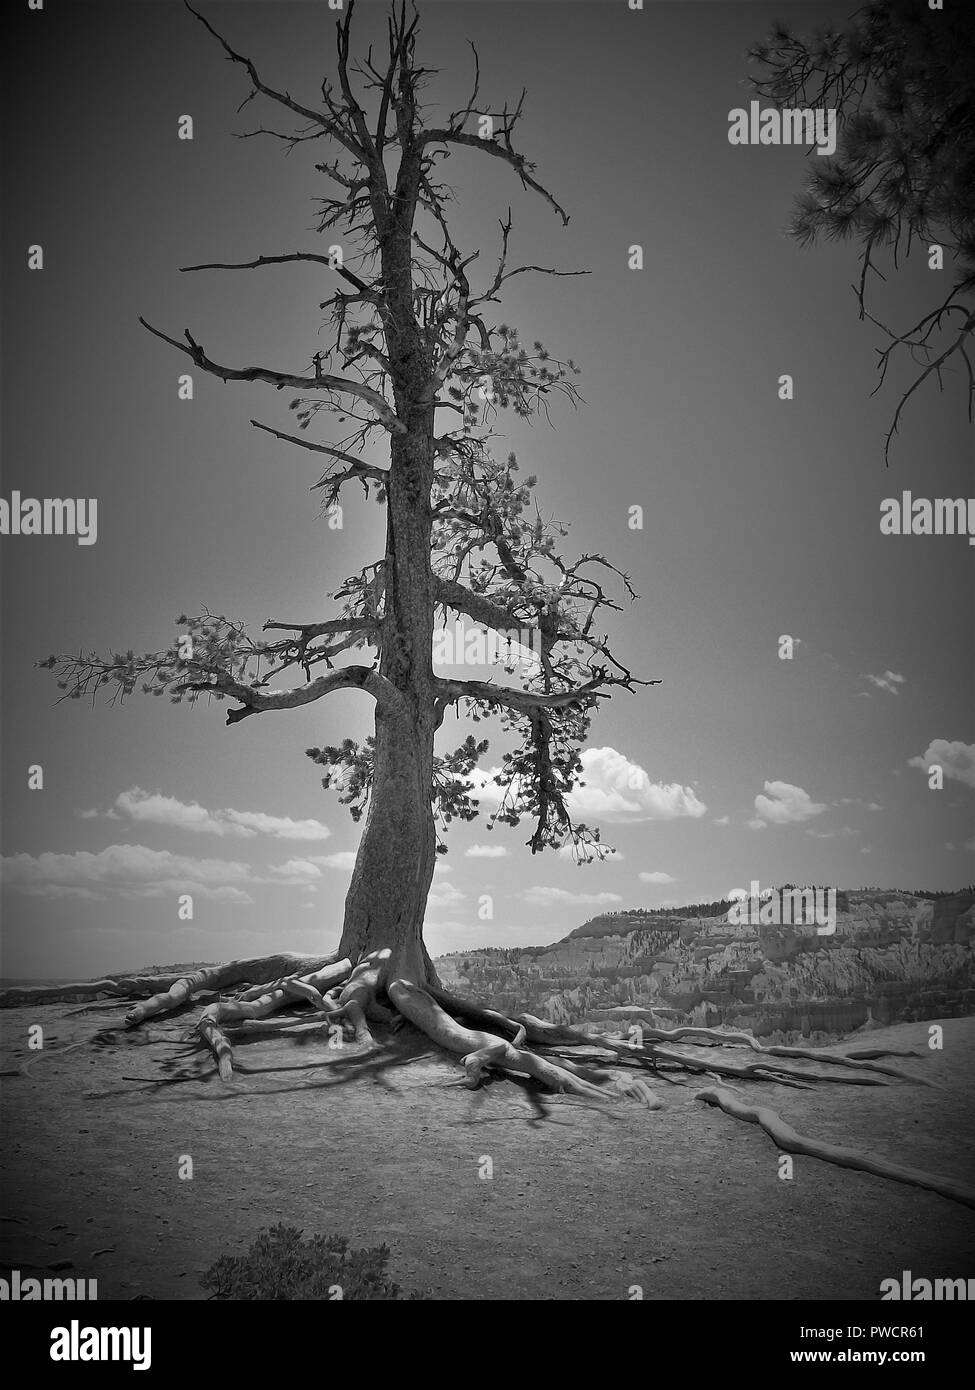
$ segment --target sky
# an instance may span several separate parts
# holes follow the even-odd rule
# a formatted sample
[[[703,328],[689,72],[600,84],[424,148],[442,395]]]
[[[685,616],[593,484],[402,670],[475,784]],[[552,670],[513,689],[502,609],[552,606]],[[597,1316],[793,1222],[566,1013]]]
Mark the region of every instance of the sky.
[[[882,442],[906,376],[872,396],[879,332],[857,319],[855,247],[800,248],[784,231],[811,155],[799,147],[731,146],[728,111],[748,104],[746,48],[783,12],[801,31],[847,18],[846,4],[668,3],[633,12],[620,0],[429,0],[421,5],[420,62],[440,72],[427,96],[452,110],[467,93],[475,42],[484,94],[499,106],[528,89],[519,143],[571,217],[567,228],[501,164],[462,150],[450,160],[454,240],[492,267],[500,216],[513,209],[512,255],[523,261],[591,272],[582,278],[516,277],[502,317],[580,365],[584,406],[555,408],[553,426],[500,422],[546,513],[571,522],[569,550],[602,552],[629,575],[640,599],[613,619],[613,644],[636,674],[662,683],[605,701],[593,723],[574,809],[619,852],[602,865],[527,850],[531,826],[453,825],[431,897],[424,935],[432,952],[555,942],[596,912],[711,900],[754,881],[945,889],[975,880],[975,664],[972,646],[975,549],[961,536],[881,535],[884,498],[972,496],[972,437],[959,376],[916,394],[885,467]],[[319,517],[315,461],[251,428],[251,417],[288,429],[287,392],[196,376],[193,401],[176,397],[185,360],[138,325],[140,315],[177,338],[187,326],[218,361],[299,371],[319,345],[326,275],[305,264],[236,273],[179,274],[182,265],[323,247],[314,226],[321,151],[238,137],[272,115],[255,102],[236,114],[248,82],[179,3],[52,3],[21,18],[3,93],[2,402],[0,496],[97,498],[97,543],[61,536],[2,536],[2,972],[5,977],[84,976],[160,963],[335,947],[359,831],[303,750],[369,733],[370,700],[346,691],[300,710],[225,728],[225,708],[132,697],[122,707],[58,701],[53,676],[32,663],[56,651],[165,648],[179,614],[208,608],[259,628],[268,617],[310,622],[330,614],[323,595],[382,551],[382,509],[349,493],[340,532]],[[323,3],[200,3],[210,19],[277,84],[310,103],[334,66],[333,15]],[[945,293],[947,276],[916,254],[878,290],[880,317],[903,325]],[[381,38],[386,7],[366,2],[355,11],[354,45]],[[441,747],[456,748],[468,730],[448,717]],[[27,269],[27,247],[43,245],[43,270]],[[793,376],[794,400],[779,399],[780,375]],[[930,788],[927,767],[944,766],[944,787]],[[193,115],[193,140],[176,138],[184,114]],[[495,739],[482,766],[495,767],[505,744]],[[177,915],[182,893],[193,896],[193,920]],[[628,267],[632,246],[643,247],[643,270]]]

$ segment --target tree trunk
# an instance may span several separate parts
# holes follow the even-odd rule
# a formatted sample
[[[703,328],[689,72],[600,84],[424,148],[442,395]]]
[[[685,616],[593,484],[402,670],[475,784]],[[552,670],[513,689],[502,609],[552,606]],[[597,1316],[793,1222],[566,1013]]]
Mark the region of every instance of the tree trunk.
[[[377,711],[373,786],[370,804],[346,901],[344,927],[339,953],[357,963],[372,952],[390,952],[382,959],[381,985],[391,978],[403,978],[416,984],[436,983],[436,976],[422,941],[423,920],[434,869],[436,843],[431,803],[432,737],[427,750],[408,718]]]
[[[423,920],[436,860],[436,841],[432,803],[434,734],[438,723],[432,671],[433,596],[430,558],[433,408],[424,402],[406,410],[408,432],[393,437],[387,508],[387,536],[384,569],[384,612],[380,671],[403,699],[377,703],[373,776],[369,809],[346,902],[343,934],[339,952],[356,963],[372,952],[382,953],[380,969],[372,982],[382,990],[391,978],[418,984],[438,982],[422,940]],[[417,395],[428,380],[422,362],[417,371]]]

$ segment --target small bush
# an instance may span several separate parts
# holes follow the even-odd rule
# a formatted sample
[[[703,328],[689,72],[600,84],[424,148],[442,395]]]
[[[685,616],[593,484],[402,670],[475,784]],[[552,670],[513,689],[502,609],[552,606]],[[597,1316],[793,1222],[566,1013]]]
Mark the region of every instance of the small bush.
[[[217,1300],[301,1301],[306,1300],[395,1300],[403,1297],[420,1298],[418,1294],[405,1295],[385,1276],[390,1250],[384,1245],[350,1251],[348,1239],[333,1235],[304,1238],[302,1230],[280,1224],[260,1230],[257,1238],[242,1256],[223,1255],[202,1275],[201,1284]]]

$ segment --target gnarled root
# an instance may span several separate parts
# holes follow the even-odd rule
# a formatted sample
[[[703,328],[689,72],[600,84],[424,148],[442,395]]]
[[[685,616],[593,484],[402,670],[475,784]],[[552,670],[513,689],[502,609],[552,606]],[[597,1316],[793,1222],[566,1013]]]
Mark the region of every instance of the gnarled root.
[[[558,1065],[496,1035],[465,1027],[441,1008],[431,991],[403,980],[395,980],[388,985],[388,994],[393,1004],[403,1015],[433,1041],[448,1051],[461,1056],[466,1075],[465,1084],[472,1087],[480,1085],[488,1071],[495,1070],[535,1079],[552,1091],[569,1093],[605,1102],[609,1097],[605,1088],[583,1077],[575,1064]],[[614,1086],[615,1094],[639,1100],[649,1108],[659,1108],[661,1101],[645,1086],[630,1086]],[[514,1025],[516,1038],[525,1032],[524,1026]]]
[[[935,1192],[953,1201],[975,1208],[975,1190],[956,1181],[879,1158],[872,1158],[850,1149],[807,1137],[798,1133],[773,1110],[767,1107],[746,1105],[736,1099],[729,1089],[720,1086],[699,1091],[695,1098],[718,1107],[728,1114],[745,1122],[759,1125],[783,1151],[813,1157],[838,1166],[866,1172],[888,1179]]]
[[[350,1012],[329,998],[326,991],[339,984],[351,974],[351,962],[344,958],[304,976],[288,979],[257,998],[222,1001],[207,1005],[197,1025],[197,1031],[215,1055],[221,1080],[230,1081],[233,1073],[233,1051],[224,1029],[234,1025],[263,1019],[297,1001],[310,1003],[314,1009],[329,1016],[330,1021]],[[352,1019],[358,1026],[359,1018],[357,1012]]]
[[[195,993],[223,990],[241,982],[266,987],[267,982],[319,969],[335,960],[335,956],[308,956],[290,952],[261,958],[246,959],[208,967],[189,975],[177,973],[142,976],[116,975],[102,979],[45,986],[13,987],[0,991],[0,1009],[40,1004],[95,1001],[101,996],[123,999],[147,997],[146,1002],[131,1011],[132,1023],[138,1023],[155,1014],[177,1008]]]
[[[0,993],[0,1007],[111,996],[149,995],[125,1016],[129,1027],[187,1004],[195,995],[232,991],[231,996],[207,1003],[193,1031],[213,1053],[222,1080],[233,1079],[233,1037],[312,1032],[345,1021],[359,1044],[374,1045],[367,1019],[388,1024],[390,1032],[407,1021],[462,1063],[465,1087],[477,1088],[494,1073],[531,1078],[549,1090],[599,1101],[627,1098],[657,1110],[663,1102],[632,1069],[649,1069],[671,1082],[675,1071],[707,1076],[718,1083],[694,1096],[738,1119],[759,1125],[782,1149],[928,1190],[975,1208],[975,1190],[961,1183],[798,1134],[773,1110],[736,1099],[729,1077],[806,1089],[818,1081],[885,1086],[887,1079],[924,1080],[880,1059],[917,1054],[866,1049],[844,1055],[821,1049],[763,1045],[746,1033],[692,1026],[671,1029],[641,1028],[637,1040],[585,1032],[524,1013],[513,1018],[478,1003],[452,995],[428,981],[421,961],[417,974],[404,959],[383,948],[353,960],[285,954],[233,962],[184,975],[118,977],[51,988],[12,990]],[[825,1070],[798,1069],[788,1064],[794,1059],[820,1064]],[[297,1004],[310,1005],[310,1012],[270,1017]],[[606,1075],[608,1067],[624,1070],[623,1077]]]
[[[125,1017],[126,1026],[134,1027],[148,1018],[178,1008],[195,994],[204,991],[221,991],[236,985],[263,986],[259,996],[266,996],[268,983],[299,975],[314,981],[318,973],[331,967],[336,962],[334,957],[311,957],[283,954],[267,957],[241,960],[199,971],[189,976],[178,977],[165,992],[155,994],[148,1000],[135,1006]],[[351,962],[345,961],[346,973],[351,970]]]

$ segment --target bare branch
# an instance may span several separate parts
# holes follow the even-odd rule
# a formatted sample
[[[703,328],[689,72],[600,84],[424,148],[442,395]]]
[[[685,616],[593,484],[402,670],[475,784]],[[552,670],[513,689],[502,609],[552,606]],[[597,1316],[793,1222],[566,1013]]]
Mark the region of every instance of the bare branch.
[[[255,427],[280,439],[311,451],[324,454],[349,464],[348,469],[340,474],[327,475],[314,484],[314,488],[337,485],[351,478],[358,478],[364,481],[373,480],[385,487],[389,471],[377,465],[370,464],[338,448],[313,442],[279,431],[252,418],[250,423]]]
[[[237,369],[222,366],[207,357],[201,345],[194,340],[188,330],[183,330],[188,346],[157,329],[140,316],[139,321],[148,331],[187,355],[203,370],[224,380],[263,381],[282,389],[288,387],[300,390],[330,390],[348,394],[368,402],[374,409],[378,417],[392,432],[405,433],[406,427],[380,393],[359,382],[322,373],[309,377],[278,372],[262,367],[252,367]]]
[[[208,270],[240,270],[258,268],[274,264],[293,262],[313,262],[324,266],[343,278],[357,289],[361,297],[367,299],[379,298],[375,288],[368,285],[343,265],[335,265],[329,257],[313,253],[296,252],[269,256],[262,255],[248,263],[209,263],[180,267],[181,273]]]
[[[616,685],[630,690],[633,684],[650,685],[661,684],[660,680],[647,681],[610,676],[603,668],[597,668],[597,673],[591,681],[568,690],[545,693],[496,686],[489,682],[459,680],[450,678],[436,678],[434,683],[441,696],[451,702],[464,698],[502,706],[523,713],[529,713],[541,709],[562,709],[597,698],[608,698],[606,687]]]
[[[449,128],[423,130],[419,143],[421,147],[432,144],[453,144],[471,147],[502,160],[514,168],[523,186],[533,189],[555,210],[562,220],[563,226],[568,224],[569,216],[549,191],[533,177],[531,172],[535,167],[522,155],[512,149],[509,144],[502,144]]]
[[[487,596],[476,594],[457,581],[434,577],[434,600],[472,618],[476,622],[497,632],[517,634],[523,633],[528,623],[527,619],[519,617],[511,608],[502,606]]]
[[[374,668],[355,665],[334,670],[302,686],[283,691],[267,691],[240,684],[227,675],[216,674],[211,682],[186,682],[181,688],[201,693],[217,692],[238,700],[244,708],[227,712],[227,724],[233,724],[252,714],[297,708],[313,702],[336,690],[350,688],[364,689],[373,696],[378,707],[400,710],[403,704],[403,695]]]
[[[345,125],[333,116],[327,116],[322,112],[313,110],[296,101],[287,92],[280,92],[266,85],[261,79],[252,61],[234,50],[223,36],[188,1],[184,0],[186,7],[221,45],[231,61],[241,65],[246,69],[255,93],[259,93],[287,108],[309,121],[322,127],[323,132],[333,136],[352,154],[358,159],[365,160],[365,152]]]

